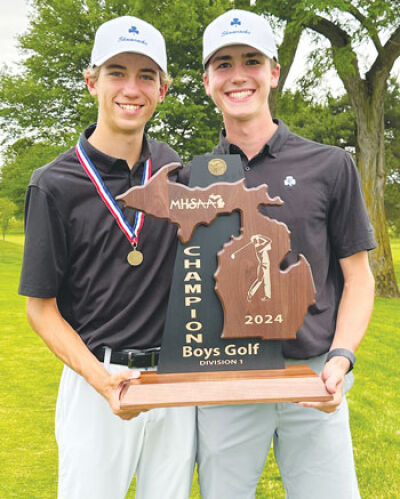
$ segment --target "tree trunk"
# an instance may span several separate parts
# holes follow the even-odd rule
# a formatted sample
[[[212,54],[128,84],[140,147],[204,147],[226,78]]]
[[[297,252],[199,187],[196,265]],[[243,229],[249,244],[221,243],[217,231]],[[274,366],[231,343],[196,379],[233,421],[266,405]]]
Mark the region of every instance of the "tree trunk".
[[[269,98],[269,104],[272,116],[275,117],[277,113],[279,97],[282,92],[290,70],[294,60],[300,39],[303,27],[300,23],[295,24],[288,22],[285,28],[283,40],[279,48],[279,61],[281,68],[279,81],[277,89],[272,89]]]
[[[376,295],[384,297],[400,297],[395,275],[384,206],[385,170],[384,145],[384,124],[383,99],[374,99],[366,96],[362,97],[359,93],[357,103],[353,103],[356,114],[357,126],[357,163],[360,174],[368,212],[375,231],[375,236],[378,246],[370,255],[370,262],[376,283]]]

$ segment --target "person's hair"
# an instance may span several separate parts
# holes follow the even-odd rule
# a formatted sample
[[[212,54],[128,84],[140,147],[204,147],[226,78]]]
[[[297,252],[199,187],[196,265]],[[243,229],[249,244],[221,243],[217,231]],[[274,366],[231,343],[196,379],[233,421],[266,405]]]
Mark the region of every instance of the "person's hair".
[[[100,71],[101,66],[96,66],[92,67],[89,67],[84,70],[83,73],[84,78],[88,78],[94,81],[98,79]],[[167,73],[161,70],[159,71],[160,77],[160,81],[161,85],[167,84],[168,88],[172,84],[173,80],[171,76]]]
[[[271,58],[267,57],[268,58],[270,62],[271,70],[273,70],[277,67],[278,63],[278,62],[275,58]]]

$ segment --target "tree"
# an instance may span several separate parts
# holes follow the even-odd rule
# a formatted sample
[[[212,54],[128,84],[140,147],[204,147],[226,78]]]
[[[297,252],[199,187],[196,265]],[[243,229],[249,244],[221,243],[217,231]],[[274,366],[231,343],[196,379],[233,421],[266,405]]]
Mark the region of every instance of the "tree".
[[[389,74],[395,60],[400,55],[400,0],[283,0],[279,2],[268,0],[170,0],[147,2],[143,0],[136,0],[134,5],[128,0],[31,0],[33,12],[28,32],[20,38],[21,46],[28,54],[19,74],[0,73],[0,118],[10,143],[25,136],[63,146],[73,144],[79,132],[89,123],[95,121],[96,109],[84,87],[81,71],[87,66],[94,33],[100,23],[118,15],[136,15],[150,22],[160,29],[166,37],[170,60],[170,71],[176,82],[150,125],[151,132],[162,140],[167,140],[188,160],[194,152],[200,154],[210,150],[216,141],[222,118],[205,94],[201,81],[201,38],[204,27],[219,14],[232,7],[246,8],[269,16],[275,22],[284,21],[283,39],[279,49],[279,58],[282,65],[281,89],[291,66],[302,31],[307,28],[326,37],[331,43],[330,49],[324,51],[322,59],[314,54],[316,62],[314,80],[331,64],[335,67],[347,90],[356,121],[356,142],[357,162],[360,172],[369,213],[374,226],[379,248],[373,253],[372,264],[377,283],[377,294],[394,297],[398,292],[395,280],[385,217],[384,202],[385,171],[384,167],[383,98]],[[378,53],[365,75],[360,70],[355,47],[368,39]],[[278,96],[274,94],[270,105],[276,109]]]
[[[38,168],[48,163],[66,148],[61,145],[55,145],[48,141],[43,141],[35,142],[29,138],[22,138],[9,147],[5,155],[4,162],[0,174],[0,196],[6,197],[15,203],[15,216],[22,217],[24,210],[24,205],[26,189],[33,171]]]
[[[361,178],[368,211],[375,230],[378,247],[371,255],[371,265],[375,276],[377,294],[383,296],[399,296],[394,271],[384,206],[385,171],[384,148],[384,97],[391,70],[395,61],[400,55],[400,2],[396,0],[376,0],[372,2],[365,0],[286,0],[279,2],[268,0],[256,0],[256,9],[276,16],[290,25],[308,28],[328,39],[331,47],[322,53],[317,50],[313,57],[316,62],[315,73],[311,78],[318,83],[318,77],[328,68],[334,66],[344,85],[354,111],[357,128],[356,132],[357,164]],[[368,43],[373,46],[377,56],[364,73],[356,53],[360,46]]]
[[[16,205],[10,200],[4,197],[0,197],[0,221],[3,239],[4,241],[7,230],[9,226],[10,221],[13,217],[15,213],[16,209]]]
[[[32,13],[27,33],[19,38],[20,44],[27,55],[18,74],[3,72],[0,76],[0,119],[2,118],[3,131],[12,141],[27,136],[40,140],[50,141],[55,144],[72,145],[83,128],[96,120],[96,106],[85,87],[81,71],[88,65],[95,31],[102,22],[120,15],[135,15],[151,23],[161,30],[166,39],[170,64],[169,69],[174,81],[165,101],[152,120],[150,127],[152,134],[162,140],[168,138],[168,142],[180,152],[185,160],[190,158],[194,151],[198,154],[209,151],[217,140],[222,119],[204,92],[202,81],[201,54],[202,28],[231,5],[229,0],[169,0],[148,2],[144,0],[101,0],[32,0]]]
[[[254,11],[256,13],[261,14],[267,17],[275,31],[282,29],[282,40],[278,48],[278,58],[281,69],[280,73],[280,77],[277,88],[272,90],[270,94],[269,103],[272,116],[276,116],[278,104],[281,95],[294,60],[300,39],[304,28],[302,24],[297,22],[296,20],[292,21],[281,15],[276,15],[276,12],[266,7],[264,2],[249,0],[234,0],[233,3],[235,8]],[[284,3],[280,2],[282,11],[286,10]],[[281,22],[283,17],[286,21],[285,23]]]
[[[302,92],[297,91],[293,93],[287,91],[280,97],[278,111],[279,115],[289,126],[292,131],[317,142],[334,145],[345,148],[354,155],[356,151],[356,131],[354,113],[347,94],[337,99],[329,97],[325,104],[316,104],[310,98],[306,99]],[[384,200],[388,226],[391,233],[396,236],[400,235],[400,86],[393,78],[389,84],[385,100],[385,157],[386,183]]]
[[[308,99],[299,91],[293,92],[287,91],[279,98],[278,109],[279,117],[286,123],[293,132],[303,136],[311,140],[347,149],[349,152],[354,153],[356,141],[355,136],[355,131],[354,114],[351,106],[346,96],[336,99],[329,97],[324,104],[315,103]]]
[[[400,236],[400,85],[393,79],[389,82],[389,87],[385,101],[385,141],[386,145],[385,152],[386,161],[387,183],[385,191],[385,205],[387,216],[388,226],[394,235]]]

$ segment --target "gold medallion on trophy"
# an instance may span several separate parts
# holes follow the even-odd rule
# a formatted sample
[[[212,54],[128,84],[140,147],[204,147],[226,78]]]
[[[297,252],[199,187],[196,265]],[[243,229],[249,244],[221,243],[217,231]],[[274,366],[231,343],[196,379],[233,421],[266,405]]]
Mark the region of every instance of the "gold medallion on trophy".
[[[216,158],[217,159],[213,159],[208,162],[208,169],[211,174],[217,176],[223,175],[226,171],[227,170],[227,166],[226,162],[222,159]]]

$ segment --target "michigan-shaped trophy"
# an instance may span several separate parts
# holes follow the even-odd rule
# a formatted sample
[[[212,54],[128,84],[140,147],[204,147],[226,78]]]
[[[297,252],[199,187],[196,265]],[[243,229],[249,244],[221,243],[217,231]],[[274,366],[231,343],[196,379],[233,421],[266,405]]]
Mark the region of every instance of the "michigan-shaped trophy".
[[[121,406],[144,408],[171,406],[288,401],[319,401],[332,399],[319,377],[306,365],[286,366],[281,351],[281,340],[295,339],[309,307],[315,301],[315,291],[310,267],[303,255],[299,255],[295,263],[283,268],[283,264],[290,251],[290,232],[285,224],[267,216],[260,211],[260,206],[279,206],[284,204],[279,197],[270,197],[267,184],[248,189],[245,185],[240,157],[231,155],[197,156],[192,163],[189,187],[172,181],[168,177],[181,165],[172,163],[159,170],[146,185],[134,187],[118,198],[128,206],[155,217],[166,219],[177,225],[179,242],[158,371],[142,373],[141,377],[126,384],[121,393]]]

